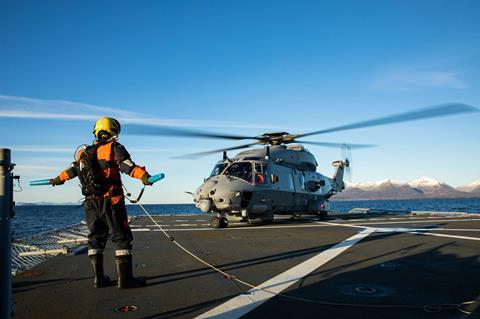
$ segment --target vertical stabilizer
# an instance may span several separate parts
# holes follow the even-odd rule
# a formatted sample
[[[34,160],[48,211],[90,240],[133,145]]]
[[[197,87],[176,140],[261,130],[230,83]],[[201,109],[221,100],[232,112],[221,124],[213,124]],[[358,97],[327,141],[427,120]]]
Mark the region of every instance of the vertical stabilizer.
[[[341,161],[336,161],[331,164],[336,168],[336,170],[333,176],[333,181],[334,181],[333,185],[333,189],[338,192],[340,192],[345,189],[345,186],[343,181],[344,173],[344,169],[348,164]]]

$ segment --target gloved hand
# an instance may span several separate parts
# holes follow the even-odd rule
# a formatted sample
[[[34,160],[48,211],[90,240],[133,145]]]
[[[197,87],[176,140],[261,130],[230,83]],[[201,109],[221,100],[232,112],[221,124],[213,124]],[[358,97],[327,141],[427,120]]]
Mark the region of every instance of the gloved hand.
[[[145,185],[153,185],[153,184],[149,182],[149,178],[152,177],[147,173],[145,173],[141,178],[142,183]]]
[[[55,177],[55,178],[51,180],[51,185],[54,186],[60,185],[64,184],[64,181],[61,181],[60,177],[59,176]]]

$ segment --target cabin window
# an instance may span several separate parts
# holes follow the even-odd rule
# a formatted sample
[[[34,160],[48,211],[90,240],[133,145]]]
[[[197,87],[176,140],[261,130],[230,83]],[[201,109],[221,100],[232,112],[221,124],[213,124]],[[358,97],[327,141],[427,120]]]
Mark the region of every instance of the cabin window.
[[[303,174],[300,174],[299,177],[299,182],[301,190],[305,190],[305,178]]]
[[[250,162],[236,162],[232,164],[225,170],[224,174],[227,175],[234,177],[240,178],[250,183],[253,183],[252,172],[252,163]]]
[[[289,189],[294,191],[295,189],[294,184],[293,173],[289,173],[291,174],[288,174],[288,183]]]

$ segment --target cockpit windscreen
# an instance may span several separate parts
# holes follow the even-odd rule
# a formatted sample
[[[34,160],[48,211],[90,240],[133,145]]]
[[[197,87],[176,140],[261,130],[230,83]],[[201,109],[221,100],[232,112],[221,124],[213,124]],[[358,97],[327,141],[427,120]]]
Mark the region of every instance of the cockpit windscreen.
[[[265,173],[266,168],[265,164],[258,162],[235,162],[226,169],[224,173],[226,175],[232,176],[243,179],[248,182],[253,184],[258,185],[265,183]]]
[[[229,163],[220,163],[216,165],[212,171],[209,177],[215,176],[221,174],[224,169],[227,165]]]

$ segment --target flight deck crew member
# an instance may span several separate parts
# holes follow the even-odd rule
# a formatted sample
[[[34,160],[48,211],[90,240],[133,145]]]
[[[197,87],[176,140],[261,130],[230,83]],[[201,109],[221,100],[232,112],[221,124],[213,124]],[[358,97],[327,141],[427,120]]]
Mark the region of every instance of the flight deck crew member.
[[[95,139],[94,144],[78,151],[76,155],[77,161],[72,163],[72,167],[63,171],[51,181],[52,186],[61,185],[66,181],[78,176],[82,184],[82,191],[85,196],[85,212],[87,224],[89,230],[88,241],[88,254],[93,267],[95,288],[108,286],[113,284],[108,277],[104,275],[103,266],[103,252],[110,232],[112,236],[112,241],[115,247],[115,257],[118,280],[117,288],[132,288],[146,286],[145,280],[133,277],[132,266],[132,256],[131,252],[133,236],[129,226],[120,172],[127,174],[142,181],[146,185],[151,185],[148,180],[150,176],[144,167],[136,165],[131,159],[125,147],[117,142],[121,127],[119,122],[112,118],[105,117],[99,119],[95,124],[93,132]],[[90,160],[85,161],[85,159],[87,155]],[[98,190],[93,192],[92,188]],[[91,163],[92,168],[88,168]]]

